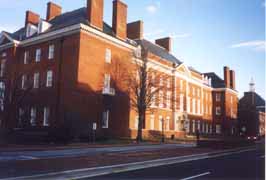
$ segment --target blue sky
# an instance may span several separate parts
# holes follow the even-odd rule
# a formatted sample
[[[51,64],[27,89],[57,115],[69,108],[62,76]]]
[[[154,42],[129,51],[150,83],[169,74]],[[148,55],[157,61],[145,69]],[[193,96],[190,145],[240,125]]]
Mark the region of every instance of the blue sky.
[[[181,60],[188,66],[192,66],[201,72],[215,72],[223,78],[223,67],[225,64],[236,71],[236,85],[239,92],[239,97],[243,96],[243,92],[249,89],[248,84],[251,78],[254,78],[256,85],[256,91],[265,98],[265,4],[264,0],[123,0],[128,6],[128,20],[129,22],[141,19],[144,21],[145,38],[152,40],[163,37],[170,36],[173,38],[173,54]],[[11,32],[24,25],[25,11],[29,9],[40,14],[44,19],[46,12],[46,0],[1,0],[0,13],[0,31],[6,30]],[[73,10],[86,5],[86,0],[77,0],[73,1],[67,0],[51,0],[61,5],[64,12]],[[112,0],[105,0],[105,5],[104,20],[111,25],[112,7]]]

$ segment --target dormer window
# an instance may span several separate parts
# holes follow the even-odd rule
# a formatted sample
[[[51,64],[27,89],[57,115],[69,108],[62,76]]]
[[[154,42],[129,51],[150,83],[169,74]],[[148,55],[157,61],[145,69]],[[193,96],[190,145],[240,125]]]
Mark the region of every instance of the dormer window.
[[[38,25],[38,34],[41,33],[42,33],[48,30],[51,26],[51,24],[43,20],[40,20],[39,24]]]
[[[31,37],[33,35],[38,31],[37,27],[31,24],[28,24],[26,30],[26,37]]]

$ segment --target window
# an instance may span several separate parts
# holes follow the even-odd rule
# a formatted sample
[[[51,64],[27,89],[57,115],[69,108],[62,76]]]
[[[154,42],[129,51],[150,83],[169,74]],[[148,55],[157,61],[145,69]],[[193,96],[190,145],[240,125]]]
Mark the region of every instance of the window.
[[[108,128],[109,126],[109,110],[107,110],[103,112],[102,124],[102,128]]]
[[[171,79],[169,77],[167,80],[167,88],[170,88],[171,86]]]
[[[166,119],[165,126],[165,130],[168,131],[170,130],[170,117],[167,117]]]
[[[24,64],[28,64],[29,62],[29,51],[25,51],[24,54]]]
[[[39,82],[40,74],[38,73],[34,73],[34,79],[33,88],[36,88],[34,89],[39,88]]]
[[[36,62],[40,62],[41,58],[41,49],[37,49],[36,51],[36,55],[35,60]]]
[[[43,119],[44,117],[43,122],[43,126],[49,126],[50,111],[50,108],[48,107],[44,107],[44,110]]]
[[[3,111],[4,110],[4,106],[5,92],[5,86],[4,82],[0,82],[0,110]]]
[[[54,45],[49,45],[49,50],[48,59],[53,59],[54,57]]]
[[[157,90],[153,87],[151,87],[151,97],[152,95],[151,100],[151,106],[154,106],[152,107],[156,106],[156,95],[155,90]]]
[[[199,119],[198,122],[198,127],[197,128],[199,132],[201,132],[200,123]]]
[[[193,97],[192,104],[192,110],[193,114],[196,114],[196,101]]]
[[[167,108],[170,108],[171,106],[171,92],[167,92],[167,96],[166,103]]]
[[[161,116],[159,116],[159,130],[162,131],[163,117]]]
[[[154,130],[154,119],[155,121],[154,116],[155,115],[151,115],[150,118],[150,130]]]
[[[111,78],[110,74],[105,74],[104,79],[104,88],[109,89],[110,88],[110,84]]]
[[[53,83],[53,71],[49,70],[50,71],[47,71],[46,85],[46,87],[52,87]]]
[[[22,108],[19,108],[19,113],[18,124],[19,126],[22,125],[23,121],[24,111]]]
[[[216,115],[221,115],[221,107],[216,107]]]
[[[183,112],[184,111],[183,106],[184,108],[184,95],[182,94],[180,94],[180,111]]]
[[[195,96],[195,88],[193,86],[192,89],[193,96]]]
[[[163,78],[164,77],[160,76],[160,86],[163,86],[164,82],[163,84]]]
[[[183,80],[180,80],[180,91],[184,90],[183,89]]]
[[[27,76],[26,75],[22,75],[22,82],[21,87],[22,89],[26,89]]]
[[[217,93],[216,96],[216,101],[219,102],[220,102],[221,98],[221,94]]]
[[[196,126],[195,121],[194,119],[192,122],[193,123],[192,126],[192,132],[195,133]]]
[[[138,129],[139,119],[138,115],[137,117],[136,115],[134,123],[134,128],[137,129]]]
[[[32,126],[36,126],[36,108],[34,107],[32,107],[30,113],[30,122]]]
[[[200,100],[198,100],[197,103],[197,113],[200,114]]]
[[[216,133],[219,134],[221,133],[221,126],[220,125],[216,125]]]
[[[0,73],[0,77],[3,77],[5,72],[6,62],[5,58],[4,60],[1,61]]]
[[[105,54],[105,62],[107,63],[111,63],[111,50],[110,49],[106,49]]]
[[[162,108],[163,106],[163,91],[159,91],[159,107]]]
[[[187,112],[190,112],[191,111],[190,106],[190,97],[187,97]]]
[[[197,90],[198,97],[200,97],[200,89]]]

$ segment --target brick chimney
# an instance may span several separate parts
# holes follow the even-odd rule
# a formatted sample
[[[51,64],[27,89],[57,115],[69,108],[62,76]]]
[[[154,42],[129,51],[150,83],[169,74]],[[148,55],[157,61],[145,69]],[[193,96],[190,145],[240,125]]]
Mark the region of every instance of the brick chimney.
[[[103,18],[104,2],[103,0],[87,0],[87,17],[90,24],[92,26],[102,31],[103,29]]]
[[[40,17],[39,15],[31,11],[26,11],[25,26],[26,27],[29,23],[33,25],[37,25],[39,23]]]
[[[127,26],[127,37],[130,39],[143,39],[143,21],[135,21],[137,22],[128,23]]]
[[[164,48],[169,52],[171,51],[171,48],[172,44],[171,46],[172,40],[170,37],[168,37],[164,38],[155,40],[155,43],[160,46]]]
[[[230,87],[233,89],[235,89],[235,71],[234,70],[230,70]]]
[[[117,38],[124,40],[127,38],[127,5],[122,2],[119,0],[114,0],[113,3],[113,17],[112,26],[113,30],[115,33]]]
[[[230,88],[230,71],[229,67],[225,66],[224,69],[224,81],[226,88]]]
[[[46,20],[49,21],[55,17],[61,15],[62,11],[62,10],[61,6],[58,5],[54,3],[50,2],[48,2],[47,5],[47,9]]]

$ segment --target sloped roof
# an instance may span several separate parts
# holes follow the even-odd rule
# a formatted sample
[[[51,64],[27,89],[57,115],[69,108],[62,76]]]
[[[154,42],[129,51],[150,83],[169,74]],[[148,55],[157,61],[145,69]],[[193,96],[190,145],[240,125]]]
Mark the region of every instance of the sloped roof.
[[[145,39],[141,39],[143,40],[134,40],[140,45],[141,45],[149,51],[155,55],[173,63],[177,63],[175,64],[179,65],[183,63],[174,56],[166,50],[163,48]]]
[[[240,106],[241,107],[247,105],[252,105],[252,102],[250,101],[254,100],[255,106],[258,111],[266,112],[265,111],[265,101],[260,95],[255,92],[245,92],[243,97],[239,100]]]
[[[212,84],[211,84],[213,88],[223,88],[227,87],[225,85],[224,79],[223,81],[217,74],[213,72],[208,72],[210,73],[202,73],[206,76],[207,76],[212,79]]]

